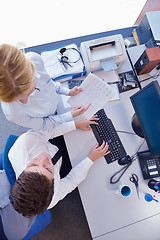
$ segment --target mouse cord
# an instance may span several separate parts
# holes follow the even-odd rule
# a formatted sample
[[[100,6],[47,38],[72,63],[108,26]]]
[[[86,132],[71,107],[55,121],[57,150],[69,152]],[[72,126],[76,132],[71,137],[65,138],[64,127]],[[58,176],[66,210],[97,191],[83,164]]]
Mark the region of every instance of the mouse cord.
[[[145,139],[143,139],[143,141],[139,147],[138,148],[136,152],[131,158],[132,161],[123,167],[118,171],[114,174],[113,175],[110,179],[110,183],[113,184],[117,183],[121,178],[126,171],[132,163],[134,161],[137,159],[137,154],[144,143],[145,141]],[[118,174],[121,173],[117,180],[113,181],[114,177]]]
[[[137,153],[142,146],[145,141],[144,139],[143,141],[136,152],[131,158],[131,162],[127,164],[118,171],[112,175],[112,177],[110,179],[110,183],[113,184],[117,183],[121,178],[128,168],[129,168],[133,161],[135,161],[137,158]],[[117,180],[113,181],[113,180],[117,174],[118,174],[121,173]]]
[[[110,183],[113,184],[117,183],[121,178],[126,171],[132,163],[132,161],[123,167],[118,171],[114,174],[113,175],[110,179]],[[117,180],[113,181],[114,177],[118,174],[121,173]]]

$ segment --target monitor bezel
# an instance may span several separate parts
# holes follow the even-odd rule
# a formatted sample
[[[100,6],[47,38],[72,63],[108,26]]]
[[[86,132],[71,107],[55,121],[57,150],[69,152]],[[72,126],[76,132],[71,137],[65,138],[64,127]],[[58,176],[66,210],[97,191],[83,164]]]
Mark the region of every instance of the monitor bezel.
[[[152,148],[150,142],[150,138],[149,140],[145,129],[144,128],[136,106],[134,102],[134,98],[142,92],[149,88],[153,85],[155,87],[155,91],[157,94],[160,100],[160,86],[157,80],[155,81],[153,81],[137,92],[130,97],[131,102],[133,107],[135,111],[135,113],[139,122],[140,126],[141,127],[144,134],[144,137],[147,143],[148,147],[150,151],[153,155],[158,155],[156,154],[160,155],[160,153],[154,153],[152,150]]]

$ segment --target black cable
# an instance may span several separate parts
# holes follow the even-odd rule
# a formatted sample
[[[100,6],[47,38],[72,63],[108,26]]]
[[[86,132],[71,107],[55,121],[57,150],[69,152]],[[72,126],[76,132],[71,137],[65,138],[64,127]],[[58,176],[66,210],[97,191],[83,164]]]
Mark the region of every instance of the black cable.
[[[137,135],[136,133],[124,131],[118,130],[115,131],[117,132],[124,133],[128,134]]]
[[[142,89],[141,85],[136,72],[132,62],[129,54],[126,48],[126,52],[131,65],[133,71],[137,79],[137,81],[140,91]]]
[[[144,143],[146,141],[144,140],[140,146],[138,148],[136,152],[131,158],[131,162],[130,162],[124,166],[118,171],[112,175],[112,177],[110,179],[110,183],[113,184],[117,183],[121,178],[128,168],[129,168],[133,161],[137,160],[136,159],[137,154]],[[113,181],[114,177],[118,174],[121,173],[117,180]]]
[[[139,147],[135,154],[136,155],[139,151],[142,146],[146,140],[144,139],[142,143]]]
[[[156,79],[160,76],[160,72],[158,71],[159,72],[154,75],[140,81],[140,83],[141,83],[152,78],[155,79]],[[156,76],[156,74],[157,74],[157,75]]]
[[[121,178],[125,172],[129,167],[132,163],[132,161],[123,167],[118,171],[114,174],[113,175],[110,179],[110,183],[113,184],[117,183]],[[116,181],[113,181],[113,178],[119,173],[122,172]]]

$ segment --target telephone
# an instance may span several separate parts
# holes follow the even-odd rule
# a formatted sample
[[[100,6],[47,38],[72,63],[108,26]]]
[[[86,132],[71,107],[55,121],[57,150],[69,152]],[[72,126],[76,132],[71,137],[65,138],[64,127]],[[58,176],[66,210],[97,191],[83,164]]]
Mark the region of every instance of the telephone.
[[[143,176],[144,179],[150,179],[155,178],[160,176],[160,156],[156,155],[158,156],[152,155],[150,151],[144,151],[143,152],[139,152],[138,151],[137,156],[139,160],[139,161]]]

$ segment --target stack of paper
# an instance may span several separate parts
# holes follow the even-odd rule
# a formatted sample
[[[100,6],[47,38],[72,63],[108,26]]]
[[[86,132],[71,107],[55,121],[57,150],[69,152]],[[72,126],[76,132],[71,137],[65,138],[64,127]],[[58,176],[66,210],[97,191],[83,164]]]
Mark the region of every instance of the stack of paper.
[[[49,51],[42,52],[41,55],[42,58],[44,62],[44,65],[50,77],[54,79],[52,80],[65,80],[75,78],[76,76],[79,77],[78,74],[81,76],[81,74],[83,75],[85,74],[84,65],[79,52],[76,44],[73,44],[63,47],[67,49],[66,50],[62,55],[60,52],[60,48]],[[69,64],[63,62],[61,59],[69,63]],[[76,50],[77,48],[77,52]]]

